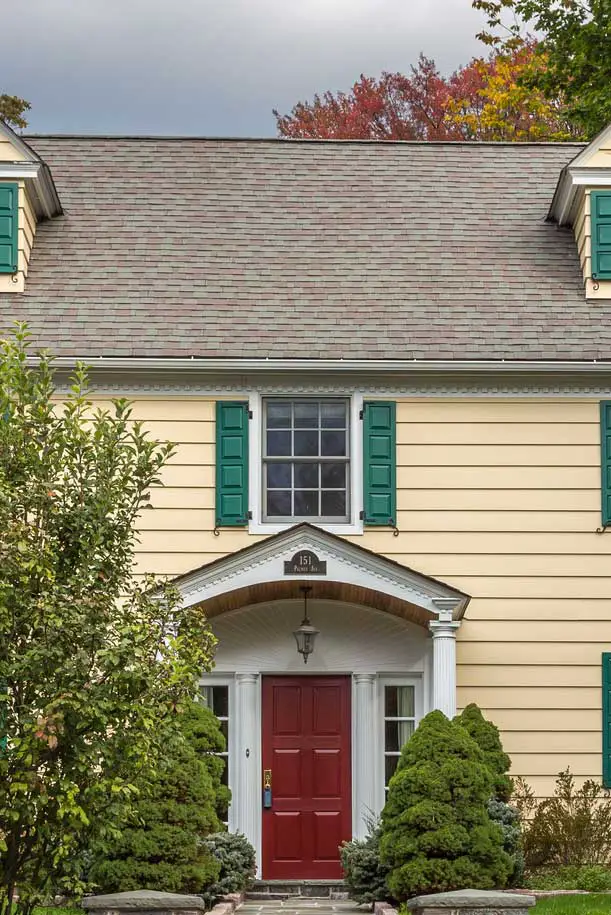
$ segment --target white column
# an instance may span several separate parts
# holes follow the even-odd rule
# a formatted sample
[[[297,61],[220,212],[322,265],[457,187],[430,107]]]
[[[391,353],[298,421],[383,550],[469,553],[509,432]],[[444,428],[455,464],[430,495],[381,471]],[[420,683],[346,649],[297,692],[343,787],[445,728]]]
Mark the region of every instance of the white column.
[[[376,702],[376,675],[372,673],[358,673],[354,675],[355,689],[355,741],[354,764],[354,805],[355,821],[353,825],[354,837],[365,838],[367,830],[366,820],[378,812],[376,785],[376,754],[379,748],[379,735],[377,727]]]
[[[452,718],[456,713],[456,632],[461,623],[449,620],[439,620],[428,623],[433,639],[433,708],[442,711],[448,718]]]
[[[242,832],[255,848],[259,849],[261,799],[259,771],[260,747],[260,736],[258,722],[258,694],[259,678],[255,673],[236,674],[236,704],[235,712],[238,722],[235,758],[235,796],[233,800],[237,807],[236,824],[237,831]]]

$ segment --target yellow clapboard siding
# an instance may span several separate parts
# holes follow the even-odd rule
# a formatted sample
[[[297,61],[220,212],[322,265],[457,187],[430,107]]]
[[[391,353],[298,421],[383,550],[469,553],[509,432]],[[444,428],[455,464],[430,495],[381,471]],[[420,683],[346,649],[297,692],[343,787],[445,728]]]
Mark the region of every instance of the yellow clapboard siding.
[[[601,679],[600,663],[588,665],[573,665],[568,672],[565,665],[528,665],[511,656],[513,652],[508,652],[505,663],[500,662],[465,666],[461,671],[460,683],[463,688],[484,686],[505,687],[520,687],[537,688],[541,686],[564,686],[570,678],[571,686],[580,687],[599,687]]]
[[[547,776],[555,779],[559,773],[569,767],[573,775],[577,777],[600,779],[602,768],[601,752],[595,753],[577,752],[569,753],[512,753],[512,773],[523,773],[526,780],[530,782],[530,776]]]
[[[511,657],[526,665],[540,665],[542,670],[548,666],[561,665],[567,669],[567,679],[573,666],[590,665],[600,665],[602,650],[611,650],[611,643],[608,644],[597,638],[592,642],[547,642],[543,646],[538,642],[520,641],[518,653],[513,644]],[[484,641],[463,641],[459,632],[459,639],[457,647],[457,655],[459,668],[458,679],[461,684],[463,676],[469,677],[468,667],[475,665],[506,664],[509,658],[508,649],[506,642]]]
[[[411,553],[406,556],[405,564],[423,571],[430,576],[444,578],[460,575],[474,576],[476,575],[520,578],[524,576],[556,577],[560,578],[581,576],[585,579],[598,577],[606,579],[611,593],[611,561],[607,555],[548,555],[542,554],[488,555],[484,554],[438,555]],[[389,549],[388,555],[394,559],[405,555],[401,552]]]
[[[265,535],[249,535],[247,529],[221,528],[218,536],[213,536],[214,522],[214,514],[212,510],[203,510],[204,520],[208,519],[207,526],[203,528],[197,527],[192,530],[173,531],[170,539],[166,531],[141,529],[140,534],[140,552],[156,553],[169,548],[172,552],[181,553],[212,553],[225,552],[229,553],[265,538]]]
[[[399,445],[440,444],[449,446],[460,445],[548,445],[552,442],[556,445],[598,445],[600,441],[600,431],[598,423],[536,423],[509,424],[501,423],[430,423],[398,422],[397,427],[397,441]]]
[[[160,471],[160,478],[164,486],[172,487],[191,488],[198,488],[205,487],[214,490],[215,480],[215,468],[211,464],[205,465],[195,465],[187,466],[176,464],[168,464]]]
[[[397,465],[405,467],[416,466],[431,467],[459,466],[534,467],[598,467],[600,462],[600,445],[584,444],[558,445],[551,442],[545,445],[507,445],[502,447],[491,445],[448,444],[443,446],[410,444],[397,446]]]
[[[0,138],[0,161],[6,162],[23,161],[25,158],[24,154],[17,149],[7,138]]]
[[[498,708],[492,709],[481,705],[483,714],[491,720],[500,728],[502,733],[530,731],[534,733],[545,732],[569,733],[574,732],[600,732],[600,709],[552,709],[546,708],[543,714],[540,708]],[[475,701],[472,697],[474,691],[466,689],[461,691],[462,697],[460,703],[461,708],[468,702]]]
[[[547,753],[553,753],[565,755],[582,753],[596,755],[600,753],[601,747],[601,739],[600,728],[590,731],[558,732],[516,731],[506,732],[503,737],[503,746],[506,752],[511,755],[536,753],[543,755]]]
[[[177,486],[171,487],[154,487],[151,491],[151,503],[157,510],[199,509],[214,508],[215,494],[213,487],[181,487]]]
[[[542,711],[550,709],[561,710],[569,709],[580,710],[587,709],[596,710],[600,709],[600,688],[567,686],[561,687],[540,687],[536,689],[517,687],[458,687],[458,703],[461,707],[469,702],[476,701],[479,706],[492,710],[499,709],[537,709]],[[477,699],[472,698],[476,695]]]
[[[160,441],[170,441],[175,443],[214,444],[215,440],[215,423],[203,420],[201,421],[145,421],[145,428],[151,437]]]
[[[415,554],[435,554],[441,557],[470,554],[478,558],[487,554],[528,555],[541,554],[559,557],[565,554],[604,556],[611,556],[611,533],[600,536],[592,531],[572,532],[528,532],[495,530],[483,533],[476,531],[457,532],[449,531],[403,531],[395,538],[390,530],[368,530],[362,536],[349,538],[354,542],[365,543],[374,551],[404,555],[406,564],[410,562]]]
[[[403,489],[398,492],[398,501],[400,509],[404,511],[424,510],[431,511],[448,510],[457,511],[503,511],[514,510],[517,505],[528,505],[531,511],[587,511],[598,512],[600,508],[600,485],[589,489],[481,489]]]
[[[496,531],[541,532],[595,532],[600,523],[598,512],[560,511],[555,512],[517,511],[491,512],[485,511],[470,512],[434,511],[403,511],[399,509],[397,515],[398,527],[401,532],[438,531],[448,531],[465,532],[472,531],[491,532]],[[483,538],[482,548],[485,542]]]
[[[496,400],[487,398],[470,400],[464,399],[447,400],[421,399],[417,401],[399,400],[397,407],[397,422],[450,423],[468,423],[474,425],[480,423],[568,423],[575,422],[579,423],[598,422],[598,399],[568,400],[512,400],[506,399]]]
[[[169,462],[170,464],[188,466],[202,467],[206,465],[214,466],[215,458],[215,452],[214,445],[210,443],[182,443],[177,443],[175,451]]]
[[[588,598],[609,599],[610,591],[610,580],[603,578],[536,578],[532,577],[516,578],[500,578],[451,576],[448,583],[469,594],[476,594],[481,597],[542,598],[580,598],[587,594]]]
[[[510,599],[504,598],[484,599],[477,597],[471,600],[468,610],[468,619],[473,620],[512,620],[516,621],[529,620],[606,620],[610,616],[608,600],[602,599],[597,600],[583,599]]]
[[[175,397],[161,396],[157,398],[128,398],[132,404],[132,419],[147,422],[178,422],[183,421],[192,422],[197,421],[214,423],[215,417],[215,401],[222,397]],[[111,398],[95,398],[94,405],[111,410]],[[244,399],[242,396],[235,399]]]
[[[226,556],[226,551],[220,551],[216,553],[173,553],[167,552],[155,553],[139,552],[137,558],[135,572],[141,574],[153,574],[157,576],[171,578],[188,573],[204,565]],[[247,546],[249,542],[245,541],[241,546]]]
[[[476,466],[472,467],[450,466],[433,466],[397,467],[397,484],[399,498],[402,490],[427,489],[454,490],[467,489],[480,490],[484,489],[497,490],[531,490],[597,489],[600,485],[600,470],[598,466],[586,467],[538,467]],[[530,505],[525,499],[524,505],[527,509]]]
[[[502,642],[506,644],[529,642],[549,643],[554,642],[573,644],[580,642],[611,642],[611,613],[607,621],[559,621],[534,621],[522,620],[518,622],[510,620],[506,621],[492,620],[485,621],[465,619],[461,627],[461,640],[463,644],[468,641]]]

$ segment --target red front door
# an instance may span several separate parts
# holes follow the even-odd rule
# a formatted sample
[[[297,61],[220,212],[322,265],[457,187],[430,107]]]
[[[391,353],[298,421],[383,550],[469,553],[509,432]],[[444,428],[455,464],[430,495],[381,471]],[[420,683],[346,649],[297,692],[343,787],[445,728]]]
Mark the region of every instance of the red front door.
[[[338,848],[343,841],[351,839],[351,746],[350,678],[342,676],[287,677],[263,677],[262,705],[263,735],[263,771],[271,774],[271,806],[263,808],[263,879],[337,879],[342,877]]]

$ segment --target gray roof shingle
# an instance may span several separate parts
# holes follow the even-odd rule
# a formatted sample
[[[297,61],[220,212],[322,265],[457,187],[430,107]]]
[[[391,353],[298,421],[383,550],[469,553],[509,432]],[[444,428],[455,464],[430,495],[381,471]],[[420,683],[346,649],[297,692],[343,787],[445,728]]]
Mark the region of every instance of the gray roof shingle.
[[[475,359],[590,359],[611,357],[611,302],[586,303],[573,232],[545,221],[560,170],[583,148],[575,144],[436,144],[69,137],[25,138],[50,166],[66,215],[39,225],[24,294],[0,294],[3,327],[15,319],[28,321],[36,342],[66,356],[142,356]]]

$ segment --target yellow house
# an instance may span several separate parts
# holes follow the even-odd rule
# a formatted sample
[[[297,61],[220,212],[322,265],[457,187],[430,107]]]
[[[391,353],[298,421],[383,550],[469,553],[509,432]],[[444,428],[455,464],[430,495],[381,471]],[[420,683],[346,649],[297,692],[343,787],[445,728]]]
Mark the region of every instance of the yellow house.
[[[263,879],[332,879],[340,875],[336,849],[342,839],[365,834],[368,815],[379,811],[402,744],[425,712],[437,707],[448,714],[473,701],[498,725],[514,768],[541,796],[549,793],[560,769],[611,783],[611,483],[611,128],[589,144],[396,143],[48,136],[19,137],[0,125],[0,301],[3,331],[15,320],[27,320],[37,345],[51,347],[64,374],[81,358],[90,364],[97,399],[128,395],[153,435],[180,443],[142,521],[138,571],[176,577],[186,606],[204,604],[219,640],[215,672],[201,680],[203,695],[223,721],[228,740],[226,773],[233,795],[227,822],[255,843]]]

